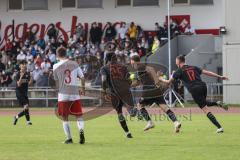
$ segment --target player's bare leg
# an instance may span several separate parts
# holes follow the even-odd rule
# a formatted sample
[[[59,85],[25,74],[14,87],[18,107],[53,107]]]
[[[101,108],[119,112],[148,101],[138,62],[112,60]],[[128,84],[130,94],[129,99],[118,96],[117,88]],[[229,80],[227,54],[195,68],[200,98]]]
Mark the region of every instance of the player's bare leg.
[[[71,134],[70,124],[68,120],[68,117],[63,117],[63,126],[64,132],[65,134],[67,139],[62,143],[66,144],[70,144],[73,143],[72,137]]]
[[[181,124],[177,119],[174,112],[169,108],[165,106],[161,105],[159,105],[160,109],[165,113],[166,113],[169,118],[171,119],[174,124],[175,133],[179,133],[180,132]]]
[[[80,138],[79,142],[80,144],[84,144],[85,143],[84,128],[84,121],[82,117],[80,116],[75,118],[77,118],[77,126],[79,130],[79,134]]]
[[[142,104],[138,103],[139,111],[142,116],[145,120],[146,122],[147,120],[147,125],[145,126],[144,131],[147,131],[154,128],[155,126],[155,125],[151,119],[151,117],[150,117],[148,112],[144,106]]]
[[[207,106],[206,106],[202,108],[203,111],[212,123],[218,128],[216,132],[217,133],[223,133],[224,131],[222,127],[219,123],[215,117],[209,110]]]

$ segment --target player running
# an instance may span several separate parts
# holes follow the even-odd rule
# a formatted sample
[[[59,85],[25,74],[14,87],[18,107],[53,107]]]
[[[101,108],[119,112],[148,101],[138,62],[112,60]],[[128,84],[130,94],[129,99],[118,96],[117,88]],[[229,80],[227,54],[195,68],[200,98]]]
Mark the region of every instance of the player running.
[[[218,106],[228,111],[228,107],[221,102],[209,102],[206,100],[207,94],[207,88],[206,83],[202,81],[201,76],[201,74],[222,79],[223,80],[228,80],[228,78],[224,76],[221,76],[215,73],[205,70],[199,68],[194,66],[190,66],[185,64],[185,55],[181,55],[176,58],[176,64],[178,67],[178,69],[169,80],[165,80],[161,78],[159,79],[163,82],[170,84],[175,80],[179,80],[183,81],[184,86],[186,87],[191,94],[194,100],[207,116],[212,123],[218,128],[216,132],[217,133],[223,133],[224,131],[222,127],[217,120],[213,114],[209,111],[208,107],[214,106]]]
[[[20,64],[20,71],[17,73],[16,78],[16,83],[17,81],[16,88],[16,96],[19,103],[19,105],[23,107],[23,109],[18,115],[14,116],[14,120],[13,124],[16,125],[18,121],[18,119],[25,115],[26,121],[27,121],[27,125],[32,125],[32,123],[30,120],[29,105],[28,92],[28,88],[31,83],[32,85],[32,80],[31,76],[29,72],[27,72],[27,62],[25,61],[21,61]]]
[[[56,84],[58,88],[58,109],[57,111],[59,116],[62,118],[63,122],[63,128],[67,138],[63,143],[68,144],[73,143],[70,127],[69,120],[69,116],[71,115],[75,117],[76,117],[78,130],[79,128],[80,139],[79,143],[84,145],[85,141],[84,132],[84,122],[82,116],[83,112],[82,111],[82,106],[81,106],[79,90],[78,85],[78,79],[80,78],[82,83],[83,91],[84,94],[85,92],[85,85],[84,76],[82,71],[76,62],[68,59],[67,57],[66,59],[66,49],[62,47],[61,47],[57,49],[57,56],[60,61],[56,64],[53,67],[53,77],[56,82]]]
[[[169,108],[160,104],[162,103],[163,99],[163,94],[160,88],[156,87],[159,82],[158,78],[157,80],[157,75],[154,69],[144,64],[140,63],[140,58],[138,55],[134,55],[136,56],[131,57],[131,64],[136,71],[136,82],[135,86],[140,85],[141,85],[143,90],[142,95],[142,96],[139,101],[140,108],[145,109],[144,107],[146,106],[150,106],[154,105],[154,103],[159,106],[162,111],[167,114],[167,116],[171,119],[174,124],[174,130],[177,134],[178,133],[180,132],[181,124],[177,119],[173,111]],[[148,123],[149,128],[154,127],[154,124],[152,123]]]
[[[137,108],[134,108],[134,104],[133,99],[130,88],[131,88],[131,82],[129,78],[129,73],[127,67],[121,64],[117,63],[117,59],[115,54],[113,53],[108,53],[106,56],[106,65],[101,68],[102,81],[104,93],[106,98],[104,99],[110,99],[113,107],[116,111],[118,115],[119,122],[121,125],[126,134],[127,138],[132,138],[132,135],[129,130],[124,116],[123,115],[122,108],[125,104],[130,114],[130,116],[136,116],[138,112]],[[149,113],[145,110],[141,110],[140,113],[150,121]],[[108,88],[110,90],[110,94],[109,98],[105,95],[108,95],[106,94]]]

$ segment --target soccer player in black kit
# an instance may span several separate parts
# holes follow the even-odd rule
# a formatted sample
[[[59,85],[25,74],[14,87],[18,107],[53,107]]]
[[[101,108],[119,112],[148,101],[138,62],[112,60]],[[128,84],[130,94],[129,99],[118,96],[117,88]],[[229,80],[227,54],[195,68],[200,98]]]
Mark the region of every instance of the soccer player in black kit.
[[[30,74],[31,73],[27,72],[27,62],[25,61],[21,61],[20,64],[20,71],[17,73],[16,78],[16,83],[17,81],[16,88],[16,96],[19,103],[19,105],[23,107],[23,109],[18,115],[14,116],[14,120],[13,124],[16,125],[19,118],[20,118],[23,116],[25,116],[27,123],[27,125],[32,125],[31,121],[30,120],[29,107],[28,90],[28,86],[32,83],[32,79]]]
[[[216,133],[223,133],[224,131],[222,127],[217,120],[213,114],[209,111],[208,107],[214,106],[218,106],[228,111],[228,107],[221,102],[209,102],[206,100],[207,94],[207,88],[206,83],[202,81],[201,76],[201,74],[207,75],[207,76],[219,78],[223,80],[228,80],[228,78],[224,76],[221,76],[215,73],[205,70],[199,68],[195,66],[190,66],[185,64],[185,55],[181,55],[176,58],[176,64],[179,68],[177,70],[169,80],[165,80],[161,78],[159,79],[163,82],[170,84],[175,80],[181,80],[185,86],[191,94],[194,100],[207,116],[212,123],[217,127],[217,129]]]
[[[130,133],[124,116],[123,115],[122,108],[125,104],[129,113],[132,117],[136,116],[138,113],[142,114],[143,118],[150,120],[149,114],[146,110],[142,110],[138,111],[134,106],[133,98],[131,92],[130,87],[131,89],[131,81],[129,77],[130,76],[127,67],[123,65],[118,63],[117,60],[116,55],[113,53],[108,53],[106,56],[106,65],[101,68],[102,81],[104,93],[105,95],[105,99],[110,99],[113,107],[116,111],[118,115],[119,122],[121,126],[125,132],[127,138],[132,138],[132,134]],[[109,89],[110,92],[108,97],[106,91],[108,89]]]
[[[155,104],[159,106],[162,111],[170,118],[174,125],[174,129],[175,133],[179,133],[180,132],[181,124],[177,119],[174,112],[169,108],[160,104],[164,103],[163,97],[163,93],[164,91],[157,85],[161,82],[157,79],[157,75],[154,68],[140,62],[140,58],[138,55],[134,55],[136,56],[131,57],[131,64],[135,70],[136,72],[136,86],[142,86],[142,93],[139,101],[139,105],[141,109],[146,109],[143,107],[147,106],[151,106]],[[154,124],[150,121],[147,126],[149,126],[146,128],[153,128]]]

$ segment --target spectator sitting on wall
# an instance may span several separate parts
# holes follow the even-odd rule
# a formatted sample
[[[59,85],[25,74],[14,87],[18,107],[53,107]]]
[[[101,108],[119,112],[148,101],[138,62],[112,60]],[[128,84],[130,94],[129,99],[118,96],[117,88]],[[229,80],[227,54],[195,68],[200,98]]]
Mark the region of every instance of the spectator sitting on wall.
[[[113,25],[109,22],[108,22],[105,29],[104,33],[104,37],[107,42],[112,41],[114,38],[115,40],[116,35],[116,31],[114,26],[111,26]]]
[[[102,37],[102,31],[100,27],[96,25],[98,24],[95,22],[92,24],[92,26],[90,30],[90,42],[91,40],[92,44],[97,45],[99,45],[101,41]]]
[[[194,35],[195,33],[195,29],[193,28],[192,27],[189,23],[187,27],[185,30],[184,34],[187,35]]]
[[[54,24],[50,24],[50,26],[47,32],[48,37],[49,41],[51,39],[57,39],[58,34],[58,30],[56,28]]]
[[[151,52],[153,53],[151,54],[155,54],[158,50],[160,47],[160,42],[157,36],[156,37],[155,35],[154,40]]]
[[[82,37],[85,39],[86,35],[86,32],[82,24],[81,23],[78,23],[77,27],[76,25],[76,37],[77,41],[79,41],[81,36]]]

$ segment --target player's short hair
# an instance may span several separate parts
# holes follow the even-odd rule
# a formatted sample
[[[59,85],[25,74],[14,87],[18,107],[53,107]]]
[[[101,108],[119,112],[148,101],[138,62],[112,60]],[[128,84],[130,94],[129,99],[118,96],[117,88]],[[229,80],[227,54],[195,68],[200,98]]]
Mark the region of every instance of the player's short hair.
[[[178,56],[177,57],[177,58],[180,62],[185,63],[185,59],[186,55],[180,55]]]
[[[19,62],[19,65],[27,64],[27,61],[25,60],[23,60]]]
[[[59,47],[57,50],[57,55],[60,57],[66,57],[66,48],[64,47]]]
[[[136,55],[135,55],[131,57],[131,61],[132,60],[135,62],[140,62],[141,58],[140,60],[140,56]]]

